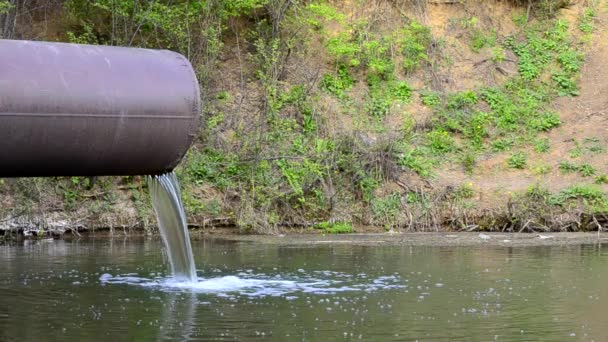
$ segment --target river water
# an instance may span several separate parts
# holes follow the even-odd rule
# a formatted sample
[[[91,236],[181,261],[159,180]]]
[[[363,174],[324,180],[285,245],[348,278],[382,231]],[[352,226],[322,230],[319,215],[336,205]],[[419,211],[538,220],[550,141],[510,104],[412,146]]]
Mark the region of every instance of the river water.
[[[0,246],[0,341],[143,341],[166,340],[235,341],[516,341],[607,341],[608,334],[608,248],[596,245],[506,248],[498,247],[428,247],[333,244],[268,244],[261,242],[232,242],[214,239],[197,240],[192,243],[199,281],[196,286],[170,279],[161,241],[150,239],[114,239],[107,240],[42,241]]]

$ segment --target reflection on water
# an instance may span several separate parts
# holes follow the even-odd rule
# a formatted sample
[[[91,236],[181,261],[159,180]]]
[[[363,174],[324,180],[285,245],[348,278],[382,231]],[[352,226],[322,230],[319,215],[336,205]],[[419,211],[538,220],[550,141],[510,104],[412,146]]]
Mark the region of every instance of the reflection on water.
[[[177,293],[172,293],[166,297],[166,302],[163,306],[162,320],[164,329],[160,330],[158,337],[158,341],[178,340],[182,341],[186,340],[190,340],[196,337],[194,329],[195,323],[195,316],[197,301],[196,295],[192,293],[186,295],[181,298]]]
[[[596,246],[505,248],[363,246],[316,246],[270,245],[255,243],[230,243],[212,240],[195,241],[193,245],[198,264],[206,266],[198,273],[204,275],[196,285],[171,279],[163,262],[160,240],[111,240],[74,242],[54,241],[0,247],[0,341],[162,340],[277,341],[323,341],[346,340],[389,341],[419,340],[578,341],[608,341],[608,317],[605,313],[608,300],[608,247]]]

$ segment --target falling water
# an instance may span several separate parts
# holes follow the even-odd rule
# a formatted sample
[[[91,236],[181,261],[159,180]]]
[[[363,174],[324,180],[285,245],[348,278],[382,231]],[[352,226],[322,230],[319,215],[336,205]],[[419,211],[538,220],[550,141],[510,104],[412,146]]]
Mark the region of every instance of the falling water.
[[[191,244],[188,232],[185,213],[178,181],[175,174],[172,172],[166,174],[148,177],[148,185],[162,238],[167,250],[167,253],[173,277],[179,280],[194,281],[197,279]]]

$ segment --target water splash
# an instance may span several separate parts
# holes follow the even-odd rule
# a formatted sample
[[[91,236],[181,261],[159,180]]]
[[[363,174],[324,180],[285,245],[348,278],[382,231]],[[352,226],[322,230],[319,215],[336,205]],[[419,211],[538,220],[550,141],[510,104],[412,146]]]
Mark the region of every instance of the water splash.
[[[114,275],[107,273],[101,275],[99,279],[102,284],[119,284],[136,286],[155,289],[165,292],[187,292],[213,294],[223,297],[228,296],[261,297],[283,297],[288,298],[299,293],[320,295],[347,292],[364,292],[368,293],[382,290],[401,289],[408,289],[407,282],[397,275],[382,276],[374,278],[361,274],[355,276],[329,271],[318,271],[311,274],[302,273],[294,274],[271,275],[240,272],[237,276],[232,275],[212,278],[199,278],[198,282],[185,282],[161,276],[152,278],[142,277],[136,274]]]
[[[166,248],[172,274],[175,280],[195,282],[197,279],[191,244],[186,221],[186,217],[183,204],[181,198],[179,183],[175,174],[171,173],[148,177],[148,186],[162,239]]]

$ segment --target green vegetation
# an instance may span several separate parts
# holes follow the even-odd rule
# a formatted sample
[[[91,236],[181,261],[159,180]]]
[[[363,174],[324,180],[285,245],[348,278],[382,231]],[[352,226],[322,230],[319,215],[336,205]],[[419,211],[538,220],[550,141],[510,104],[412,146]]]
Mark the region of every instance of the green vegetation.
[[[519,169],[523,169],[525,168],[527,164],[527,160],[528,156],[524,153],[522,152],[518,152],[510,155],[508,159],[507,158],[507,163],[510,168]]]
[[[539,138],[534,140],[534,150],[538,153],[546,153],[550,151],[550,143],[548,139],[546,138]]]
[[[559,168],[562,173],[572,173],[577,172],[584,177],[588,177],[592,176],[596,174],[596,169],[592,165],[586,164],[581,164],[579,165],[566,161],[559,163]]]
[[[596,16],[595,10],[592,8],[586,8],[584,11],[582,18],[580,19],[579,26],[578,26],[581,31],[588,34],[592,33],[595,27],[594,24],[594,20]]]
[[[477,17],[472,17],[467,20],[463,20],[462,25],[467,31],[469,42],[469,46],[473,52],[479,52],[482,48],[487,47],[494,47],[497,42],[497,35],[494,29],[487,30],[486,28],[480,27]],[[500,60],[504,53],[501,55],[499,51],[498,54],[493,53],[493,59]]]
[[[544,175],[549,173],[552,171],[552,167],[548,165],[544,164],[539,164],[537,165],[536,165],[531,168],[532,172],[536,175]]]
[[[556,194],[552,195],[549,199],[549,203],[555,205],[564,205],[567,201],[579,199],[590,205],[605,208],[608,203],[608,198],[604,192],[596,186],[585,184],[578,184],[566,188]]]
[[[145,1],[109,0],[70,0],[51,10],[59,27],[49,38],[78,43],[172,49],[191,60],[201,84],[204,122],[192,148],[177,171],[183,186],[183,197],[194,226],[217,220],[238,225],[242,230],[269,233],[282,224],[310,226],[310,222],[325,221],[314,228],[329,233],[352,232],[352,224],[373,224],[389,229],[435,229],[446,221],[455,229],[470,229],[469,210],[474,210],[478,190],[461,179],[444,189],[433,188],[444,170],[476,176],[484,172],[528,169],[537,176],[551,172],[550,166],[536,159],[553,149],[546,134],[563,123],[551,104],[557,96],[577,96],[578,81],[584,60],[584,46],[571,31],[589,35],[595,30],[596,12],[589,6],[575,23],[554,17],[567,1],[513,1],[516,30],[506,36],[485,17],[452,18],[454,31],[438,36],[415,11],[388,1],[384,13],[375,12],[366,1],[349,4],[347,11],[339,2],[274,0]],[[64,211],[76,212],[85,202],[96,210],[119,210],[120,204],[131,200],[140,224],[147,228],[151,211],[142,177],[92,182],[86,178],[48,180],[39,184]],[[0,183],[0,191],[19,193],[29,212],[39,212],[45,193],[32,186]],[[558,166],[561,173],[573,172],[605,184],[605,176],[588,164],[564,162]],[[453,52],[460,49],[473,64],[474,82],[459,82]],[[598,138],[579,138],[570,156],[576,157],[606,152]],[[541,194],[560,205],[574,199],[591,199],[580,189],[571,189],[558,195]],[[5,1],[0,1],[0,22],[19,9]],[[28,18],[47,17],[33,8],[25,8]],[[495,170],[487,170],[486,161],[494,158],[501,161]],[[32,25],[20,27],[22,33],[45,25]],[[513,218],[506,225],[524,224]]]
[[[318,229],[319,229],[326,233],[333,234],[342,234],[351,233],[354,231],[352,226],[350,223],[342,222],[337,222],[333,223],[327,222],[323,222],[318,224],[313,228]]]

